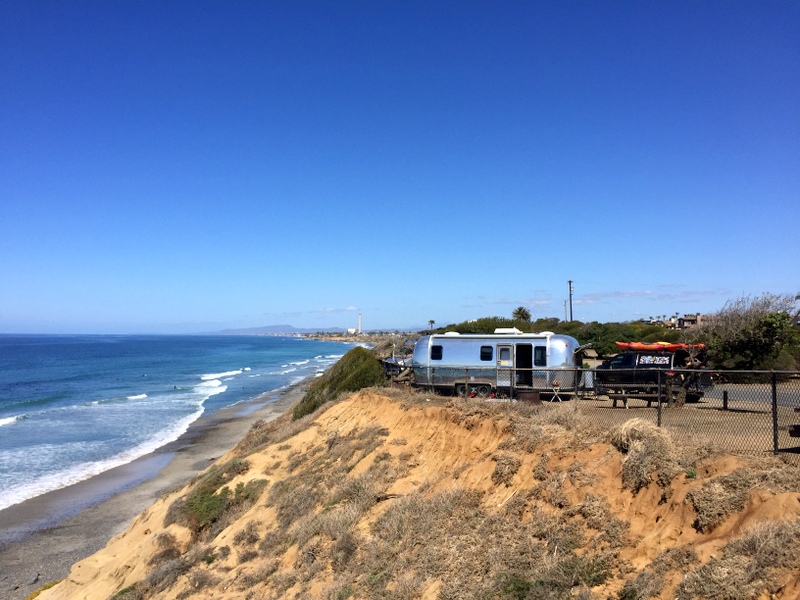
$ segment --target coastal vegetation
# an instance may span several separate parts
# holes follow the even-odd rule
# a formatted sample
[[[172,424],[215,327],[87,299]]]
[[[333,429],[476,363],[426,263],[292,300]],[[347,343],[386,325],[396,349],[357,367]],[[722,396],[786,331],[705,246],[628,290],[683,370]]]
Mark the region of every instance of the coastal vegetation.
[[[361,346],[357,346],[349,351],[332,367],[311,385],[302,401],[293,409],[293,418],[298,419],[315,411],[326,402],[336,398],[343,393],[356,391],[365,387],[383,384],[385,379],[382,366],[373,352]]]
[[[255,502],[266,484],[266,480],[250,480],[247,484],[241,483],[237,484],[233,491],[226,485],[236,476],[246,472],[249,467],[247,461],[242,459],[235,459],[227,463],[213,466],[203,476],[199,478],[188,495],[177,500],[172,504],[165,520],[165,526],[175,522],[189,529],[195,538],[205,534],[211,537],[228,524],[224,516],[229,516],[234,509],[246,509]]]

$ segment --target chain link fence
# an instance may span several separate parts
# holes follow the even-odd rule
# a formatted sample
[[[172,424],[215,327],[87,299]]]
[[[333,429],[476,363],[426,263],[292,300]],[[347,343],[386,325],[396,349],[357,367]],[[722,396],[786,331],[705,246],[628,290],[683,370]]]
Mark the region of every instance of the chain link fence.
[[[669,430],[672,436],[696,443],[707,443],[717,448],[738,453],[771,453],[783,455],[794,462],[800,462],[800,372],[752,371],[715,371],[707,369],[680,369],[657,371],[656,377],[637,382],[634,373],[616,370],[610,382],[608,371],[596,369],[508,369],[482,368],[458,369],[432,368],[426,383],[419,387],[451,392],[459,396],[541,403],[575,401],[577,408],[601,425],[614,427],[632,418],[643,418]]]

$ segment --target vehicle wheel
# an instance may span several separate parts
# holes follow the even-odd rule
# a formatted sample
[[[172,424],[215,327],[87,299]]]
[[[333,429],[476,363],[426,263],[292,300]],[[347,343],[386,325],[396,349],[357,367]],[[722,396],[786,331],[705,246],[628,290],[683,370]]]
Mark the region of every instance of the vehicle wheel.
[[[488,385],[481,385],[476,387],[476,391],[477,395],[481,398],[488,398],[491,393],[491,387]]]
[[[457,384],[455,387],[455,392],[457,396],[461,397],[465,397],[466,387],[464,384]]]

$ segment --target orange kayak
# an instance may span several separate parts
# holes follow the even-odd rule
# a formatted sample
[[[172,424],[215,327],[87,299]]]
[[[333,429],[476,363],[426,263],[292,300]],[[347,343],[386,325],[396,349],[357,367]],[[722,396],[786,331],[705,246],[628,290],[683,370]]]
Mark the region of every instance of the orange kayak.
[[[657,342],[648,343],[640,342],[621,342],[617,341],[616,344],[620,349],[625,350],[650,351],[665,351],[674,352],[681,349],[697,349],[704,348],[705,344],[689,344],[679,343]]]

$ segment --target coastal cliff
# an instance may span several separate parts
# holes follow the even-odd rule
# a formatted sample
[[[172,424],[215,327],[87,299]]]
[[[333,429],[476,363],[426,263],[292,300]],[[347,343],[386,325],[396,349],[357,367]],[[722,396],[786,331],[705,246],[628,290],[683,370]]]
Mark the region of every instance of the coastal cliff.
[[[294,422],[288,416],[270,423],[256,423],[244,439],[186,487],[165,495],[99,552],[74,565],[69,577],[39,595],[40,600],[172,598],[554,598],[572,595],[584,598],[677,598],[760,597],[796,598],[799,593],[800,472],[773,459],[749,459],[674,445],[666,433],[635,420],[612,432],[598,431],[570,406],[523,407],[505,404],[449,402],[417,393],[369,388]]]

